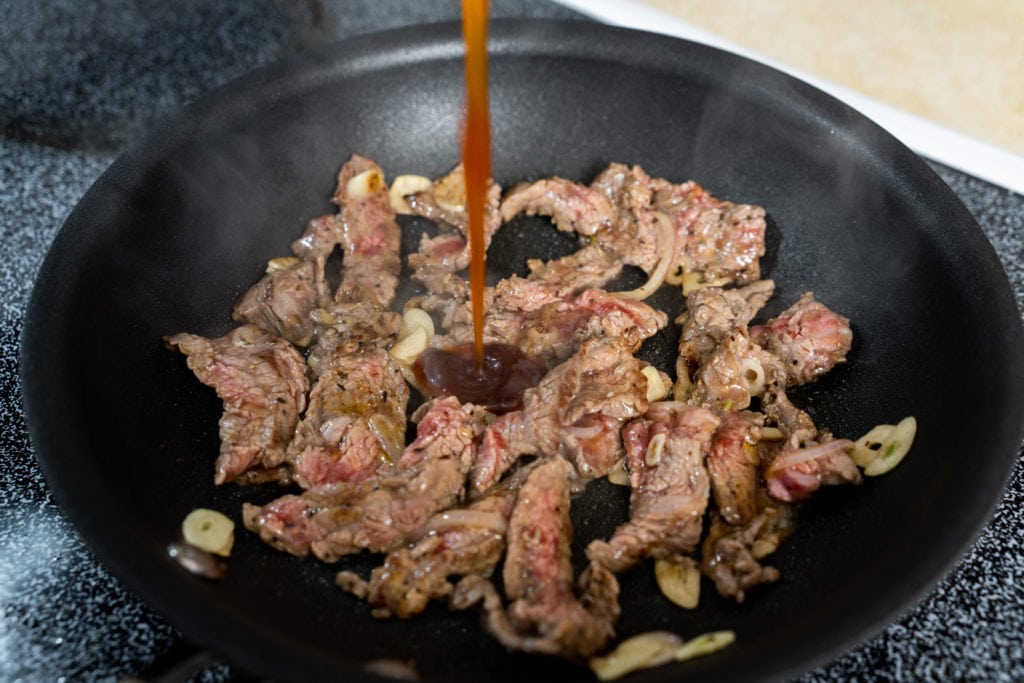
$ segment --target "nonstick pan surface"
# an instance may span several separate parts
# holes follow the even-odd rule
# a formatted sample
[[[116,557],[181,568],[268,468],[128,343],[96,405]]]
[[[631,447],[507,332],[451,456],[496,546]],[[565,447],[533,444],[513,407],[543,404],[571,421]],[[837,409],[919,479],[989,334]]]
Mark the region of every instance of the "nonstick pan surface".
[[[786,307],[807,291],[852,320],[855,342],[848,363],[792,398],[838,436],[855,438],[875,424],[915,415],[920,426],[913,451],[896,471],[858,486],[825,489],[802,507],[796,533],[773,558],[783,580],[752,592],[741,606],[719,599],[706,583],[699,609],[683,612],[659,596],[649,565],[622,576],[620,636],[667,628],[687,637],[709,630],[733,629],[738,641],[714,656],[639,673],[634,680],[742,681],[787,679],[828,660],[882,629],[931,588],[969,546],[1000,496],[1021,440],[1024,376],[1020,317],[996,255],[969,213],[925,163],[873,123],[820,91],[757,63],[693,43],[592,24],[515,20],[492,24],[491,79],[495,177],[503,186],[552,174],[587,182],[612,160],[632,164],[676,182],[694,178],[718,197],[766,206],[769,225],[765,275],[778,283],[769,313]],[[460,26],[446,23],[352,39],[253,74],[213,94],[141,140],[97,181],[64,224],[38,276],[23,337],[22,375],[32,441],[55,496],[106,565],[187,636],[247,670],[278,680],[369,680],[363,664],[379,657],[413,662],[424,681],[592,680],[586,667],[507,652],[480,629],[476,613],[450,613],[440,604],[411,621],[373,619],[368,607],[333,586],[335,568],[276,552],[240,528],[227,579],[214,583],[190,575],[165,554],[187,511],[200,506],[224,510],[239,522],[242,501],[266,502],[280,491],[212,485],[220,403],[162,343],[162,336],[184,330],[213,337],[231,330],[230,307],[315,216],[328,212],[337,169],[354,151],[372,157],[389,173],[442,174],[457,162],[463,72]],[[489,258],[492,275],[522,268],[525,257],[560,254],[566,243],[545,220],[516,222]],[[625,518],[628,492],[597,482],[573,503],[577,548]],[[670,362],[671,337],[646,350],[658,362]],[[371,558],[357,558],[345,565],[366,571]]]

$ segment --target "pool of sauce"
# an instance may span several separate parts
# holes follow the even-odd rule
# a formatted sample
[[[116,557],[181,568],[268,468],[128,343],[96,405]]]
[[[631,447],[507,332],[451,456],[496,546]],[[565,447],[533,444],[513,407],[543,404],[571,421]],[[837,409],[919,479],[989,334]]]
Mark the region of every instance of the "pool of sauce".
[[[444,349],[429,349],[422,353],[412,368],[420,385],[426,392],[436,396],[454,395],[463,403],[470,403],[482,406],[498,414],[520,409],[522,405],[522,394],[528,388],[536,385],[548,369],[543,363],[523,353],[516,345],[497,343],[484,344],[483,363],[476,363],[474,345],[467,343]]]

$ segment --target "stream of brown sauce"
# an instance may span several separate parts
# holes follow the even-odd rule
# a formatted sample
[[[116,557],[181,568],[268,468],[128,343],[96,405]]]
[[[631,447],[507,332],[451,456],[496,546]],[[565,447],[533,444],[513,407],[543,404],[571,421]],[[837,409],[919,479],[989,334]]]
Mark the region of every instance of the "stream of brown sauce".
[[[481,405],[499,413],[519,408],[522,403],[522,391],[538,382],[545,369],[542,363],[526,356],[518,347],[507,344],[485,344],[483,340],[486,273],[485,254],[486,249],[484,225],[487,187],[491,174],[491,136],[488,91],[487,45],[489,0],[462,0],[465,65],[466,107],[464,119],[462,155],[470,253],[470,285],[474,340],[472,345],[461,345],[446,349],[427,349],[415,363],[414,370],[423,388],[434,395],[455,395],[461,402]]]
[[[488,30],[488,0],[462,0],[464,41],[466,46],[465,61],[466,104],[462,158],[464,168],[470,251],[471,304],[474,328],[474,361],[478,369],[482,368],[484,357],[483,328],[484,309],[483,304],[486,275],[484,233],[484,217],[487,183],[491,173],[491,150],[488,90],[487,38]]]

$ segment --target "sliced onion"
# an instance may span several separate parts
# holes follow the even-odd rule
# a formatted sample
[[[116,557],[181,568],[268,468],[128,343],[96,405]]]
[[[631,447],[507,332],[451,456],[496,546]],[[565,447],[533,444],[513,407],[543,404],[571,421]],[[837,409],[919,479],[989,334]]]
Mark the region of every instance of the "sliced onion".
[[[799,449],[781,454],[773,460],[768,469],[769,473],[825,457],[835,452],[849,449],[853,443],[845,439],[836,439],[826,443]]]
[[[617,292],[616,296],[630,299],[643,300],[655,292],[664,282],[674,255],[675,231],[667,215],[656,211],[654,215],[659,224],[659,247],[661,251],[661,257],[646,283],[639,288],[624,292]]]

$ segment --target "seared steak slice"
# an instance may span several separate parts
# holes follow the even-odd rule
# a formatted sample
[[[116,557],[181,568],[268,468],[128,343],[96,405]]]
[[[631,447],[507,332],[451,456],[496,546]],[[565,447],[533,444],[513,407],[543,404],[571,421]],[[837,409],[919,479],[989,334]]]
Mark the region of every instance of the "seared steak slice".
[[[473,460],[484,416],[480,410],[472,406],[460,406],[455,398],[436,400],[424,414],[417,430],[417,437],[388,474],[357,482],[340,482],[324,484],[299,495],[286,495],[262,507],[247,504],[242,512],[246,527],[258,533],[264,541],[293,554],[303,556],[311,552],[325,562],[333,562],[345,555],[361,551],[388,552],[397,548],[419,532],[434,513],[454,505],[462,496],[466,475]]]
[[[770,280],[761,280],[741,288],[725,289],[718,287],[707,287],[695,290],[686,296],[686,312],[681,334],[679,349],[681,357],[691,375],[720,344],[737,331],[746,331],[748,324],[771,296],[774,290],[774,283]]]
[[[307,346],[314,337],[314,322],[310,315],[313,310],[330,300],[323,276],[314,262],[295,258],[284,258],[271,261],[265,276],[236,302],[232,316],[237,322],[254,324],[301,347]]]
[[[461,162],[446,175],[434,181],[428,190],[409,195],[405,198],[414,214],[455,228],[465,237],[468,230],[468,215],[465,204],[465,177]],[[484,217],[485,246],[490,244],[490,239],[503,222],[499,209],[501,198],[501,187],[489,178],[487,188]],[[464,264],[455,270],[461,270],[468,267],[468,251],[463,254]]]
[[[554,177],[539,180],[529,184],[523,183],[512,188],[502,201],[500,209],[502,218],[507,221],[521,213],[551,217],[558,229],[590,236],[611,226],[613,219],[612,207],[607,197],[597,190],[562,178]]]
[[[853,442],[843,439],[832,439],[828,434],[822,434],[823,438],[821,442],[794,448],[789,442],[781,448],[765,469],[764,476],[769,494],[777,500],[788,502],[804,499],[823,485],[858,484],[862,481],[861,472],[849,455]]]
[[[699,273],[708,281],[723,279],[738,283],[754,282],[760,278],[759,258],[765,253],[765,212],[761,207],[718,200],[693,181],[675,184],[663,179],[651,177],[638,166],[612,164],[592,182],[591,187],[605,195],[615,209],[616,216],[611,228],[597,233],[594,238],[603,247],[620,255],[624,261],[650,272],[660,258],[661,246],[659,222],[664,219],[672,225],[675,236],[670,272]]]
[[[614,216],[609,228],[601,231],[595,235],[595,240],[601,247],[619,255],[624,262],[639,267],[649,274],[658,262],[665,247],[660,236],[659,220],[667,219],[663,212],[660,218],[653,204],[654,191],[657,183],[641,167],[612,163],[591,183],[591,188],[605,196],[613,208]]]
[[[674,270],[701,273],[706,281],[723,279],[742,284],[760,279],[760,258],[765,252],[765,210],[758,206],[717,199],[695,182],[689,181],[676,185],[665,183],[656,191],[655,206],[668,215],[676,230]]]
[[[531,311],[554,301],[558,301],[587,289],[602,287],[620,274],[623,265],[619,256],[595,244],[589,244],[573,254],[549,261],[530,260],[527,264],[531,272],[527,279],[514,275],[499,282],[494,289],[493,306],[508,310]]]
[[[645,364],[634,357],[623,340],[598,338],[586,341],[575,355],[549,372],[536,387],[526,390],[523,395],[523,410],[507,412],[487,428],[471,476],[471,495],[477,496],[489,489],[521,455],[563,456],[575,465],[580,476],[586,478],[603,476],[622,456],[621,425],[647,410],[647,380],[641,372]]]
[[[391,467],[401,455],[405,442],[406,410],[409,392],[400,368],[387,352],[380,348],[360,353],[332,357],[330,369],[320,375],[309,396],[309,406],[298,425],[288,450],[288,459],[293,468],[295,481],[305,489],[333,482],[354,482],[366,480]]]
[[[401,266],[400,251],[401,232],[388,199],[387,188],[382,185],[380,191],[351,199],[345,203],[341,211],[341,217],[344,224],[343,241],[344,255],[341,281],[335,295],[335,300],[349,302],[367,302],[383,307],[388,307],[394,298]]]
[[[751,335],[756,342],[779,357],[787,369],[791,384],[802,385],[813,381],[833,368],[836,364],[844,362],[852,344],[852,333],[848,319],[815,300],[812,293],[807,292],[796,303],[777,317],[760,326],[751,329]]]
[[[740,603],[744,601],[746,592],[758,585],[777,581],[780,575],[776,568],[762,565],[754,552],[754,545],[766,527],[774,511],[769,510],[754,517],[741,526],[731,526],[716,515],[712,518],[711,527],[702,547],[702,573],[712,579],[719,594]]]
[[[278,467],[285,459],[286,448],[306,402],[309,386],[302,357],[291,344],[253,325],[243,325],[221,338],[212,340],[190,334],[176,334],[165,339],[168,346],[188,356],[187,364],[201,382],[214,388],[224,404],[224,412],[219,422],[220,451],[215,470],[215,483],[223,484],[252,469],[268,470]]]
[[[401,315],[372,303],[360,302],[353,303],[332,302],[324,308],[313,311],[313,319],[318,327],[316,342],[310,349],[306,362],[315,377],[319,377],[341,363],[350,363],[348,356],[376,349],[389,348],[395,341],[402,322]]]
[[[720,415],[721,422],[714,434],[712,444],[705,463],[710,478],[712,494],[719,513],[729,524],[738,525],[746,523],[756,515],[758,510],[757,500],[760,459],[756,446],[762,435],[763,416],[757,413],[724,411]]]
[[[664,558],[693,551],[700,540],[704,513],[708,502],[710,484],[704,462],[721,419],[709,410],[674,401],[653,403],[644,416],[631,422],[623,429],[631,492],[629,521],[619,527],[608,541],[595,540],[587,547],[587,557],[614,572],[624,571],[647,557]]]
[[[735,331],[704,358],[704,362],[694,374],[695,382],[691,388],[688,401],[694,404],[724,410],[742,410],[750,405],[752,397],[782,391],[786,380],[786,371],[779,359],[750,340],[745,331]]]
[[[452,603],[456,608],[464,608],[483,602],[485,628],[508,648],[528,652],[555,654],[570,657],[586,657],[601,649],[614,634],[614,622],[618,615],[618,585],[613,575],[602,567],[592,567],[581,576],[580,588],[584,598],[579,600],[573,590],[573,570],[570,553],[573,530],[569,518],[571,480],[574,476],[573,466],[558,457],[542,461],[532,470],[519,492],[508,526],[508,547],[502,573],[504,589],[509,605],[505,610],[492,584],[477,576],[467,577],[459,583]]]
[[[407,618],[422,612],[431,601],[449,596],[455,588],[449,577],[472,575],[489,577],[504,554],[508,520],[520,486],[530,466],[520,470],[464,509],[452,508],[435,514],[422,529],[420,538],[411,546],[392,551],[381,566],[374,569],[368,582],[350,571],[339,572],[337,582],[342,588],[366,600],[375,607],[374,615],[378,617],[396,616]]]
[[[573,355],[586,340],[600,337],[619,338],[635,353],[644,340],[654,335],[667,324],[667,315],[641,301],[629,299],[598,289],[589,289],[579,294],[552,301],[532,310],[507,309],[502,306],[508,301],[497,301],[485,312],[484,343],[504,343],[516,346],[529,356],[545,361],[550,366]],[[471,322],[455,327],[450,335],[432,340],[432,344],[441,348],[471,341],[473,332]]]

